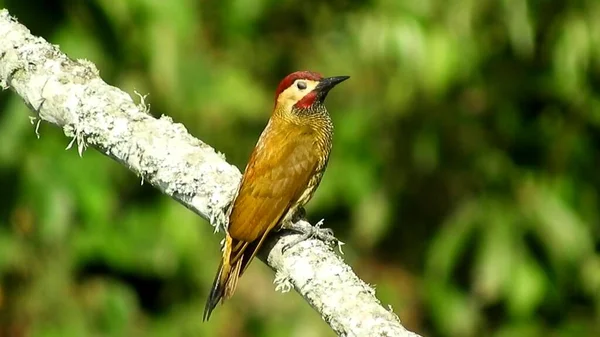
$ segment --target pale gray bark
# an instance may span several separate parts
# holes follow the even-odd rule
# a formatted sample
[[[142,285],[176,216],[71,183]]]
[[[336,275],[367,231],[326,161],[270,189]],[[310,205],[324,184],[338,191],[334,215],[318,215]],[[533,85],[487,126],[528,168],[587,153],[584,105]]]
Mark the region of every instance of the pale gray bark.
[[[61,127],[66,135],[72,138],[80,153],[89,145],[121,163],[143,179],[219,228],[225,223],[224,209],[232,198],[241,177],[239,170],[226,162],[223,156],[201,141],[190,135],[182,124],[174,123],[169,117],[153,118],[143,105],[136,105],[128,94],[105,83],[92,63],[87,61],[70,59],[57,48],[41,38],[33,36],[5,10],[0,10],[0,86],[4,89],[9,88],[16,92],[40,119]],[[294,287],[339,336],[419,336],[404,329],[396,315],[377,300],[374,289],[358,278],[349,266],[329,247],[317,240],[308,240],[281,254],[281,247],[292,240],[296,235],[277,235],[263,250],[261,259],[277,272],[276,281],[280,289]]]

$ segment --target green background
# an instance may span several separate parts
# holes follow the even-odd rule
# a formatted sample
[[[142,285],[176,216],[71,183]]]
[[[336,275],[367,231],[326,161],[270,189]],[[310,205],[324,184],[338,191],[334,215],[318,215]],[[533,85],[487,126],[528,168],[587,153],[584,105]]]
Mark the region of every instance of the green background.
[[[333,155],[321,186],[307,210],[313,223],[323,217],[345,243],[345,258],[362,279],[376,287],[379,299],[392,307],[408,328],[427,336],[600,336],[600,2],[596,0],[553,1],[547,0],[298,1],[276,0],[195,1],[187,0],[50,0],[0,0],[34,34],[42,36],[73,58],[85,58],[95,63],[106,81],[130,93],[148,93],[153,115],[165,114],[184,124],[192,134],[224,153],[230,162],[243,167],[271,111],[274,90],[281,78],[294,70],[313,69],[327,76],[350,75],[351,79],[333,90],[326,101],[336,127]],[[202,308],[218,263],[220,235],[212,234],[212,227],[179,204],[145,184],[125,168],[90,149],[80,159],[76,150],[64,150],[70,141],[56,127],[43,123],[37,140],[28,116],[34,115],[13,92],[0,92],[0,336],[334,336],[333,332],[296,293],[275,293],[272,271],[258,261],[246,272],[232,301],[218,307],[209,323],[201,323]]]

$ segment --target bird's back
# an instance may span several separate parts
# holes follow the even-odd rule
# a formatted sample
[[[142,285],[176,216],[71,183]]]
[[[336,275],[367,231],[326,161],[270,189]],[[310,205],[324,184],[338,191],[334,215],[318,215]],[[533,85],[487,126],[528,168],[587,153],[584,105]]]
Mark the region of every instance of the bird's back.
[[[230,236],[234,239],[247,242],[253,242],[275,227],[291,207],[296,204],[307,188],[317,172],[326,164],[330,149],[330,145],[325,147],[327,153],[322,153],[322,147],[318,142],[314,129],[304,125],[299,125],[286,120],[273,118],[261,136],[256,146],[244,173],[239,191],[233,205],[228,229]]]

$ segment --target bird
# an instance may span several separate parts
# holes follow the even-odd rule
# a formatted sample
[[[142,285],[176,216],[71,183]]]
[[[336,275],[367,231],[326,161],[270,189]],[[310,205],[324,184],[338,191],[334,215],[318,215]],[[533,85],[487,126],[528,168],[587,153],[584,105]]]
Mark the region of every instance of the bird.
[[[235,197],[230,208],[221,261],[205,306],[203,321],[208,321],[217,304],[230,298],[236,289],[239,278],[244,272],[261,247],[269,233],[275,229],[287,228],[304,231],[293,226],[294,219],[305,214],[303,206],[311,199],[321,180],[328,163],[330,153],[332,148],[333,124],[324,102],[330,90],[338,84],[348,79],[350,76],[337,76],[324,78],[321,74],[311,71],[297,71],[288,75],[280,81],[275,93],[275,104],[270,118],[259,138],[250,156]],[[306,238],[312,234],[307,234],[293,244]]]

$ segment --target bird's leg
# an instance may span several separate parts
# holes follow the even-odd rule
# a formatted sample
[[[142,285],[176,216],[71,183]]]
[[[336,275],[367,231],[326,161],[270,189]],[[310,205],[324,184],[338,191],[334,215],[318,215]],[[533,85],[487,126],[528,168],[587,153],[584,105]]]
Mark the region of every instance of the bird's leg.
[[[282,247],[282,253],[299,243],[311,238],[316,238],[324,242],[329,245],[333,245],[339,242],[335,237],[333,231],[329,228],[321,228],[323,223],[323,219],[313,226],[309,223],[305,221],[299,221],[304,219],[305,211],[303,207],[299,207],[289,218],[289,220],[283,222],[283,228],[299,233],[301,235],[293,241],[287,244]]]
[[[303,219],[305,219],[306,213],[306,211],[304,207],[301,206],[297,208],[296,211],[291,214],[291,223],[294,223],[299,221]]]

